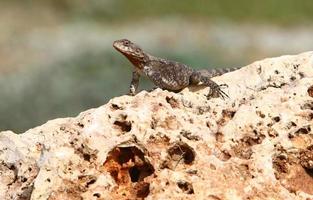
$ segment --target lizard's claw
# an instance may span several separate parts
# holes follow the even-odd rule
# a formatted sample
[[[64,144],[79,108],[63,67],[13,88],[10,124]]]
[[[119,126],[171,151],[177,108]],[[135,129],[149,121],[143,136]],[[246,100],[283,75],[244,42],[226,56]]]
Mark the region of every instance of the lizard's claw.
[[[136,92],[131,90],[130,90],[128,94],[128,95],[133,96],[137,95],[136,94]]]
[[[207,96],[208,99],[212,97],[221,97],[223,99],[229,98],[229,96],[221,89],[224,87],[229,87],[227,86],[229,85],[225,84],[218,85],[217,84],[212,87],[211,88],[210,92]]]
[[[128,95],[133,96],[135,96],[136,92],[136,88],[132,85],[131,84]]]

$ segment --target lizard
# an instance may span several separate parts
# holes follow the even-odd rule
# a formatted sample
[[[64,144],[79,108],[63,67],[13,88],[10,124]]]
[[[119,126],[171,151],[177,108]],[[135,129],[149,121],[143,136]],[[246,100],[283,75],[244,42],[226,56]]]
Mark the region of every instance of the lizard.
[[[118,51],[124,55],[132,64],[134,66],[132,74],[132,79],[130,84],[129,95],[135,95],[137,91],[139,83],[139,78],[143,75],[149,78],[157,87],[171,91],[177,92],[191,85],[198,85],[200,84],[210,87],[210,91],[206,98],[215,97],[228,98],[228,95],[221,88],[228,85],[224,84],[219,85],[210,79],[214,76],[221,75],[227,72],[234,70],[236,68],[226,69],[219,69],[221,70],[214,69],[210,71],[206,70],[197,70],[193,69],[186,65],[182,63],[161,58],[155,57],[147,53],[141,48],[136,44],[127,39],[121,39],[113,42],[113,47]]]

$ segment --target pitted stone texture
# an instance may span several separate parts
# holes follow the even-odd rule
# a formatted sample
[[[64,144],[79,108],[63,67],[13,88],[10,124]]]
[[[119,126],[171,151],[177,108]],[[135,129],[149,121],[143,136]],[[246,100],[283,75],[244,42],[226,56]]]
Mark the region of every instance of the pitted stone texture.
[[[157,89],[149,93],[144,91],[135,96],[122,96],[113,99],[105,105],[98,108],[85,111],[75,118],[56,119],[19,135],[9,131],[0,133],[0,199],[159,199],[291,199],[313,199],[313,158],[312,154],[313,136],[313,51],[294,56],[285,56],[258,61],[239,70],[214,78],[218,83],[226,83],[229,87],[225,90],[231,98],[225,100],[217,98],[208,100],[205,96],[210,88],[198,87],[187,88],[179,93],[174,93]]]

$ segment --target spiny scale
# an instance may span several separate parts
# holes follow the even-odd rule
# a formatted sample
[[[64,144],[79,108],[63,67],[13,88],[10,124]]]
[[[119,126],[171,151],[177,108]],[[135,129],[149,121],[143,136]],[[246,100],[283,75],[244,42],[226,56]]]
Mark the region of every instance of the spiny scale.
[[[198,71],[203,75],[211,78],[213,77],[222,75],[226,73],[234,71],[240,68],[234,67],[232,68],[222,68],[206,69],[202,69]]]
[[[212,74],[212,77],[217,76],[219,76],[226,73],[234,71],[240,68],[234,67],[232,68],[220,68],[210,69],[209,72],[210,73]]]

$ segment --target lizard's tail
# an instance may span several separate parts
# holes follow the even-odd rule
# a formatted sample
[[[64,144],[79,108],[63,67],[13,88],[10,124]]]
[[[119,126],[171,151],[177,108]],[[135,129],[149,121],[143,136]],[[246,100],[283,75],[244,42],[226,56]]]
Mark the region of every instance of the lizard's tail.
[[[213,77],[222,75],[226,73],[234,71],[240,68],[238,67],[235,67],[231,68],[225,68],[209,69],[208,71],[211,75]]]
[[[240,68],[236,67],[232,67],[234,68],[225,68],[209,69],[199,70],[200,73],[205,76],[211,78],[213,77],[222,75],[226,73],[234,71]]]

